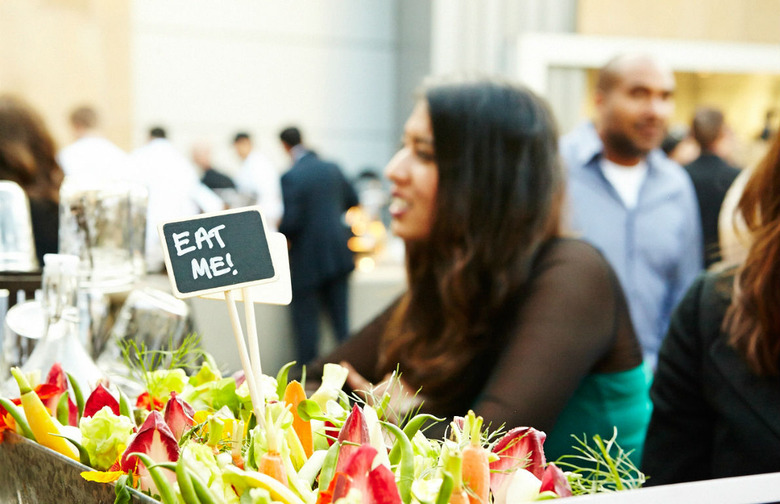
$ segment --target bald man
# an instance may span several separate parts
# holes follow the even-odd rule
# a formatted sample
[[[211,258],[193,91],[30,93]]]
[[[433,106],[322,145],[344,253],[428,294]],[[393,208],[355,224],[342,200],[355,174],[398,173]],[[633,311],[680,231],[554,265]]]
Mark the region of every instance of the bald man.
[[[561,139],[561,152],[569,173],[570,223],[575,231],[602,251],[615,270],[628,300],[633,323],[643,348],[645,360],[654,368],[659,347],[668,327],[671,312],[702,268],[701,233],[697,200],[691,180],[682,167],[667,158],[660,149],[674,105],[675,80],[671,69],[649,55],[618,55],[600,70],[595,97],[596,120],[582,125]]]

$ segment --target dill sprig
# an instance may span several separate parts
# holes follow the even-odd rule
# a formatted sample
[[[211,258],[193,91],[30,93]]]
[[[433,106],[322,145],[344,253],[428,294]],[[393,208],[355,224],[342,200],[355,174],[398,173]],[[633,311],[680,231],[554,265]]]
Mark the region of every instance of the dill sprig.
[[[413,393],[402,385],[400,370],[396,367],[386,381],[389,385],[380,387],[383,392],[379,393],[380,385],[373,386],[366,390],[353,391],[350,398],[359,404],[372,406],[376,408],[380,420],[389,421],[400,426],[404,426],[412,418],[421,412],[423,401],[418,397],[422,389],[422,386]],[[427,430],[432,424],[423,427],[423,431]]]
[[[167,345],[163,347],[169,349],[149,349],[144,342],[139,343],[131,338],[126,338],[120,341],[122,356],[125,364],[129,370],[131,376],[143,382],[148,391],[150,384],[151,373],[156,370],[181,368],[186,370],[195,368],[198,362],[203,358],[209,358],[200,345],[201,339],[197,333],[190,333],[182,341],[178,348],[173,349],[173,337],[169,336]]]
[[[612,438],[605,441],[598,435],[594,435],[592,439],[596,447],[589,445],[585,436],[581,439],[571,435],[578,443],[573,447],[580,455],[563,455],[555,463],[566,472],[574,496],[579,495],[609,492],[640,488],[646,482],[646,476],[634,465],[629,456],[632,451],[626,452],[616,443],[617,429],[614,429]]]

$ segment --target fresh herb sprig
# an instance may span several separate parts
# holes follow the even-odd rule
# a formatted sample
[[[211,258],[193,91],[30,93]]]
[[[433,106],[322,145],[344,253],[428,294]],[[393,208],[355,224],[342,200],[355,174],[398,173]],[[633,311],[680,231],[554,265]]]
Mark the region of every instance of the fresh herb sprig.
[[[124,338],[120,343],[123,360],[131,375],[143,382],[148,390],[151,372],[160,369],[194,369],[200,360],[210,356],[202,349],[200,336],[195,333],[190,333],[182,341],[178,348],[173,349],[174,344],[172,335],[168,339],[167,350],[160,349],[154,350],[148,348],[145,342],[138,343],[133,338]]]
[[[616,443],[617,429],[614,429],[613,437],[605,442],[599,435],[594,435],[592,439],[596,447],[590,446],[586,437],[580,439],[573,435],[577,443],[573,448],[578,451],[581,455],[564,455],[554,463],[566,472],[574,496],[581,495],[617,491],[640,488],[646,481],[645,475],[634,465],[629,456],[632,451],[626,452]]]

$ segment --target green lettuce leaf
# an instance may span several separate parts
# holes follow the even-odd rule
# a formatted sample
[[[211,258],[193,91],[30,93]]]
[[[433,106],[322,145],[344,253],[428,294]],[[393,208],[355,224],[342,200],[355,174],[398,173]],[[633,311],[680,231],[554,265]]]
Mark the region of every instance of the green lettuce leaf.
[[[128,417],[115,415],[109,406],[105,406],[91,417],[82,417],[79,424],[79,429],[82,435],[82,444],[89,454],[90,463],[93,468],[99,470],[106,470],[110,468],[117,458],[124,451],[133,432],[134,424]]]

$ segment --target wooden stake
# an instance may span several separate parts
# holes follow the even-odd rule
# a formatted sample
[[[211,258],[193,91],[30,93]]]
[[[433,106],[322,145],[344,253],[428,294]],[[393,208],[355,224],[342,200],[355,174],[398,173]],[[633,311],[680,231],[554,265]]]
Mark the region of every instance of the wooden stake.
[[[259,345],[256,322],[255,311],[250,287],[244,287],[242,291],[245,313],[245,319],[247,327],[247,336],[252,368],[254,372],[254,377],[259,397],[264,403],[264,393],[262,381],[262,368],[260,356]]]
[[[226,290],[225,297],[231,322],[238,349],[240,358],[249,390],[251,400],[258,425],[264,427],[264,404],[257,392],[255,376],[250,360],[240,323],[234,296],[232,290]]]

